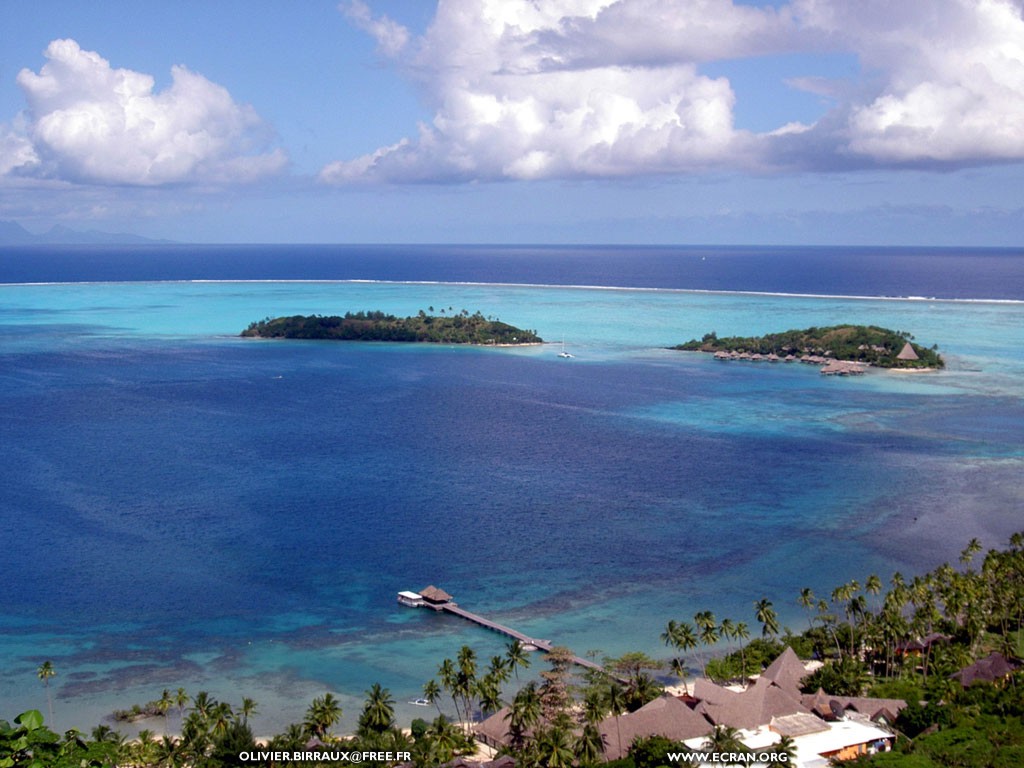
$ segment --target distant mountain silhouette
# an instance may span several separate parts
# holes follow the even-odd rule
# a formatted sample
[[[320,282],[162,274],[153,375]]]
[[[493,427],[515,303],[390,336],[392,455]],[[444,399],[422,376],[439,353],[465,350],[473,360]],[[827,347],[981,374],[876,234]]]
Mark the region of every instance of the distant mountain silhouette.
[[[132,234],[103,232],[95,230],[79,231],[60,225],[55,225],[47,232],[37,235],[30,232],[18,223],[9,221],[0,221],[0,245],[95,244],[142,244],[171,243],[175,241],[167,240],[156,240]]]

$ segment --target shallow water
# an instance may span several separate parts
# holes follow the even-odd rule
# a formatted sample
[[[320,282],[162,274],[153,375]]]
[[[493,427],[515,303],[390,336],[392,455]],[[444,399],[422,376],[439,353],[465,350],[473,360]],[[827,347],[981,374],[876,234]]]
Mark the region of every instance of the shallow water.
[[[52,658],[58,726],[90,727],[113,708],[158,697],[162,688],[204,689],[235,703],[248,694],[261,704],[255,730],[268,733],[300,717],[311,698],[329,689],[341,695],[352,728],[362,691],[380,681],[403,703],[415,698],[442,658],[468,642],[486,657],[504,647],[500,638],[445,616],[398,607],[395,592],[437,582],[467,607],[578,651],[667,653],[657,639],[666,621],[707,608],[758,629],[751,604],[767,596],[796,630],[805,624],[794,598],[804,585],[824,594],[843,579],[923,571],[956,554],[972,535],[993,547],[1022,525],[1024,418],[1024,305],[1016,303],[869,300],[669,291],[360,282],[217,283],[165,282],[0,286],[1,516],[12,536],[5,559],[5,600],[0,611],[0,697],[7,717],[46,702],[34,668]],[[824,378],[810,366],[726,363],[662,348],[711,331],[748,334],[843,321],[907,329],[948,356],[946,372],[916,376],[875,373],[855,379]],[[235,334],[265,315],[376,309],[408,315],[428,306],[479,310],[566,344],[576,358],[561,361],[554,346],[499,349],[241,340]],[[423,716],[424,708],[402,705],[403,717]]]

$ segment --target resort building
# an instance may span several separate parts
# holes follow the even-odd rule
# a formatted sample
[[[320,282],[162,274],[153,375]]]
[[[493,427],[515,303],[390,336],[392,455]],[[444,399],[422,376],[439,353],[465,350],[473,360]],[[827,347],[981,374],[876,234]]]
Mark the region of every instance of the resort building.
[[[653,736],[660,736],[676,741],[683,741],[696,737],[704,737],[709,731],[708,721],[681,700],[671,695],[662,695],[634,712],[615,717],[607,717],[599,725],[606,761],[616,760],[625,756],[635,739]]]
[[[945,643],[949,641],[949,636],[941,633],[933,632],[919,638],[900,643],[895,646],[895,653],[899,656],[921,656],[930,650],[932,646],[938,643]]]
[[[1009,659],[999,652],[993,652],[987,657],[977,661],[953,674],[951,678],[959,682],[966,689],[976,682],[996,683],[1005,679],[1021,666],[1019,662]]]
[[[398,593],[398,602],[403,605],[410,607],[420,607],[424,603],[422,596],[418,593],[410,591],[402,591]]]
[[[696,680],[692,696],[663,695],[632,713],[607,717],[599,725],[606,761],[621,759],[636,739],[657,736],[683,743],[695,750],[704,750],[708,739],[717,727],[734,729],[739,740],[752,750],[770,750],[786,737],[790,738],[797,758],[788,764],[800,768],[825,768],[833,760],[844,760],[879,751],[889,751],[896,737],[890,725],[905,704],[903,700],[832,696],[820,690],[813,694],[802,694],[799,686],[809,670],[788,647],[767,669],[742,690],[729,689],[706,679]],[[509,725],[510,708],[505,707],[477,726],[477,737],[490,747],[497,749],[511,744]]]
[[[914,361],[919,360],[919,357],[914,350],[912,344],[908,341],[897,356],[898,360]]]
[[[426,603],[431,605],[438,606],[451,602],[454,598],[444,590],[431,585],[420,591],[419,594]]]
[[[410,607],[429,607],[438,610],[447,605],[455,605],[451,595],[436,586],[430,585],[419,592],[407,591],[399,592],[397,598],[400,604]]]

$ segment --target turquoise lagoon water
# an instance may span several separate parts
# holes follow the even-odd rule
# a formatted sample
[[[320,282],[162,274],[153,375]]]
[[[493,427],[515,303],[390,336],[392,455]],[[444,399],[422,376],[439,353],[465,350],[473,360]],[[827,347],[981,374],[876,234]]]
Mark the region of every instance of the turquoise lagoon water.
[[[155,282],[0,286],[4,525],[12,535],[4,565],[6,599],[0,609],[0,717],[46,703],[34,670],[44,658],[54,660],[57,725],[89,728],[111,711],[180,686],[237,702],[246,694],[261,703],[256,730],[269,733],[300,717],[311,698],[331,689],[345,702],[344,728],[354,726],[362,691],[380,681],[403,703],[414,699],[441,659],[470,643],[485,657],[504,648],[502,639],[448,617],[397,607],[395,591],[438,583],[469,608],[582,652],[642,650],[665,657],[657,637],[667,620],[707,609],[757,628],[752,603],[767,596],[794,629],[805,624],[794,597],[806,585],[823,594],[845,579],[923,571],[955,555],[972,535],[993,547],[1022,526],[1024,506],[1024,304],[1012,302],[859,299],[681,291],[365,282]],[[705,333],[748,334],[845,321],[905,329],[945,353],[950,367],[938,374],[824,378],[809,366],[728,364],[663,348]],[[558,359],[559,345],[505,349],[251,341],[235,335],[250,322],[268,315],[374,309],[408,315],[426,307],[478,310],[565,343],[575,359]],[[406,719],[426,711],[402,704]]]

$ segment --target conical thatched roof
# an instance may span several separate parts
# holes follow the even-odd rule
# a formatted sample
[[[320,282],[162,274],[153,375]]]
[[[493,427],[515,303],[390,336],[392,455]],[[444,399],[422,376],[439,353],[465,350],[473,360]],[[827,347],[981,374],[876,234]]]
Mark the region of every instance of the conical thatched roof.
[[[443,590],[432,585],[430,585],[418,593],[426,600],[435,603],[449,602],[452,600],[452,596]]]
[[[910,342],[907,342],[901,351],[897,356],[897,359],[902,360],[919,360],[919,358]]]
[[[761,677],[774,683],[792,695],[799,696],[800,692],[800,684],[803,678],[808,674],[803,664],[791,647],[787,646],[784,650],[761,675]]]

